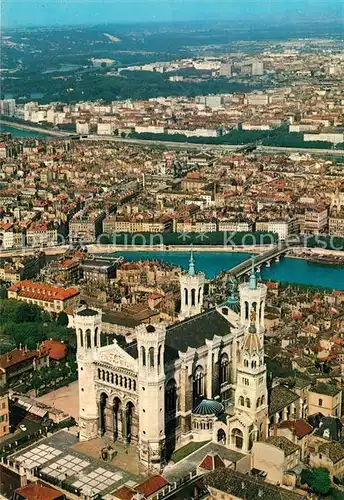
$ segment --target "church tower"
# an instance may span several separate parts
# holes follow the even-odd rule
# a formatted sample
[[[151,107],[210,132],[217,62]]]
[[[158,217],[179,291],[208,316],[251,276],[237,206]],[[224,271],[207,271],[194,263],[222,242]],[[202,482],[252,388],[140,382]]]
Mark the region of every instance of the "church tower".
[[[261,336],[257,334],[255,323],[255,313],[252,309],[250,321],[251,319],[251,323],[248,330],[245,334],[241,348],[239,361],[237,367],[237,379],[235,395],[235,410],[238,414],[242,413],[246,414],[255,426],[255,436],[249,435],[248,437],[251,441],[264,438],[266,437],[267,427],[268,397],[267,390],[266,369],[266,365],[264,361],[264,346]]]
[[[241,323],[247,330],[249,329],[252,315],[252,310],[255,314],[255,327],[257,332],[261,336],[264,331],[264,314],[267,290],[266,285],[258,282],[258,281],[255,269],[254,259],[252,259],[252,264],[249,282],[243,283],[239,286]]]
[[[180,315],[180,319],[184,319],[201,313],[203,305],[203,300],[205,277],[204,273],[196,272],[192,248],[191,250],[189,262],[189,268],[187,272],[182,272],[180,276],[181,306]]]
[[[164,361],[164,348],[166,332],[166,327],[162,324],[141,324],[137,329],[138,361],[139,359],[138,376],[139,418],[139,445],[140,461],[153,466],[159,467],[164,460],[165,436],[165,405],[164,386],[165,382]]]
[[[89,440],[97,437],[99,413],[98,411],[96,390],[94,380],[94,368],[93,363],[97,354],[98,349],[101,345],[101,329],[102,315],[100,311],[88,308],[85,308],[76,312],[74,316],[74,325],[76,330],[77,340],[77,356],[79,389],[79,420],[80,440]]]

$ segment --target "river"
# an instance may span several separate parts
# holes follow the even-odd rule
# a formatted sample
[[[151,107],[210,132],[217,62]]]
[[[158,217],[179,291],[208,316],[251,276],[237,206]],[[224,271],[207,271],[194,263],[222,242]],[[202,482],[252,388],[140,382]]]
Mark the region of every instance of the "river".
[[[326,287],[333,289],[344,290],[344,267],[334,267],[326,265],[310,264],[305,260],[301,259],[284,257],[278,263],[273,262],[270,268],[266,267],[262,267],[261,274],[262,278],[285,282],[293,282],[298,284],[302,284]],[[242,262],[252,255],[247,253],[213,252],[194,252],[196,269],[204,272],[207,278],[213,278],[223,270],[227,270]],[[157,252],[151,251],[143,252],[121,252],[110,254],[106,254],[106,256],[118,256],[122,255],[127,261],[150,260],[158,260],[172,264],[186,269],[188,265],[188,260],[189,256],[187,252]]]
[[[3,125],[0,124],[0,133],[6,132],[10,132],[12,135],[12,137],[25,138],[30,138],[28,137],[40,139],[50,138],[52,137],[46,134],[34,131],[26,130],[19,129],[11,126]]]

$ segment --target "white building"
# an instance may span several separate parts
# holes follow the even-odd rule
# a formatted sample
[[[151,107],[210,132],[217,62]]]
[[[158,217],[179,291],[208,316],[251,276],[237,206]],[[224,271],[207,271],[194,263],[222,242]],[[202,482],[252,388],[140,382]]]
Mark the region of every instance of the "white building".
[[[268,426],[266,374],[266,366],[264,362],[264,314],[266,286],[258,281],[253,267],[249,282],[239,286],[240,306],[235,291],[227,302],[215,308],[202,312],[202,304],[204,277],[195,271],[192,257],[188,275],[181,275],[181,295],[188,298],[182,302],[182,315],[196,314],[174,324],[142,324],[135,328],[134,339],[129,343],[120,338],[112,344],[101,347],[101,311],[83,306],[73,315],[77,338],[77,355],[79,379],[79,427],[81,440],[90,440],[105,434],[111,439],[138,446],[141,463],[159,467],[165,464],[174,448],[193,441],[214,440],[240,452],[248,452],[255,440],[265,438]],[[233,399],[235,412],[225,413],[231,399]],[[192,289],[195,289],[193,310],[188,309],[192,302]]]

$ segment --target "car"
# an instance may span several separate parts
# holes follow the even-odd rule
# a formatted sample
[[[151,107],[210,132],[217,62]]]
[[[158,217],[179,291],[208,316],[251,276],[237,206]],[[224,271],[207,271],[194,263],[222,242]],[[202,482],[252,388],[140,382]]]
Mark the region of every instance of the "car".
[[[27,431],[27,427],[23,424],[20,424],[19,427],[20,430],[23,431]]]

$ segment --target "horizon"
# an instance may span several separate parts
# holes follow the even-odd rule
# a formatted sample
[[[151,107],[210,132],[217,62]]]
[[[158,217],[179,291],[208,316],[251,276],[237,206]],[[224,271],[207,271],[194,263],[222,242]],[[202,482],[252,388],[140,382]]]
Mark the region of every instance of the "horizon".
[[[209,22],[220,23],[243,22],[288,24],[314,22],[339,22],[344,16],[341,0],[292,0],[287,3],[278,1],[273,4],[269,1],[261,2],[257,0],[245,0],[239,4],[223,0],[216,1],[206,0],[147,0],[59,0],[3,0],[1,9],[2,17],[2,28],[6,29],[82,27],[106,25],[193,23]]]

